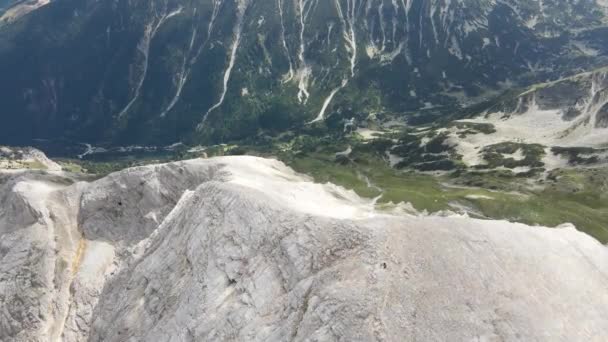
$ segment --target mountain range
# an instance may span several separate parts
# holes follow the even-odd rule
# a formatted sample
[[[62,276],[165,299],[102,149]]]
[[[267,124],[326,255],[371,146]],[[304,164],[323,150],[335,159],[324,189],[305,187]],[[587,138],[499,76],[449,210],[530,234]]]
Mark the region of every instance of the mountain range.
[[[507,90],[565,77],[602,66],[608,53],[608,3],[603,0],[472,0],[134,0],[128,1],[58,0],[54,1],[0,1],[0,93],[1,142],[27,143],[35,139],[56,139],[112,145],[144,144],[167,145],[178,142],[217,143],[319,126],[341,131],[345,120],[361,120],[378,113],[408,120],[412,124],[433,122],[445,116],[493,98]]]
[[[608,0],[0,0],[0,341],[608,341]]]

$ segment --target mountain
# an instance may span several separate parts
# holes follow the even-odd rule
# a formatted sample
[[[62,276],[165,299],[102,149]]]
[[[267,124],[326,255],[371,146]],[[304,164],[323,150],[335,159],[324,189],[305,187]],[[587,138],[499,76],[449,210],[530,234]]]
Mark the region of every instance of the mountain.
[[[520,132],[519,138],[537,142],[546,140],[547,144],[569,146],[608,147],[608,137],[605,133],[608,126],[608,69],[604,68],[553,82],[536,85],[515,97],[501,102],[487,111],[484,117],[488,122],[497,121],[515,128]]]
[[[445,143],[455,149],[467,166],[480,168],[488,164],[488,158],[496,158],[497,148],[507,157],[515,158],[522,165],[511,164],[517,166],[540,166],[549,169],[561,168],[573,165],[605,164],[608,160],[608,69],[603,68],[552,82],[535,85],[524,91],[513,96],[505,96],[476,117],[459,120],[443,133],[448,135]],[[536,160],[534,150],[544,155],[539,165],[529,165]],[[486,130],[470,131],[472,127],[485,127]],[[519,157],[513,154],[519,150]]]
[[[608,300],[605,296],[608,252],[605,246],[569,226],[550,229],[498,221],[483,221],[455,215],[431,216],[418,214],[398,204],[378,211],[371,202],[337,186],[315,184],[278,161],[249,157],[202,159],[128,169],[89,183],[66,172],[21,170],[0,173],[0,323],[0,341],[19,341],[232,340],[265,341],[341,340],[375,341],[396,336],[410,340],[606,340]]]
[[[461,108],[492,97],[506,89],[561,78],[605,64],[608,51],[608,4],[602,0],[477,0],[473,1],[439,0],[137,0],[125,1],[64,0],[60,1],[1,1],[5,19],[8,13],[22,13],[0,23],[0,98],[1,143],[28,143],[35,139],[66,139],[88,143],[167,145],[181,141],[215,143],[256,136],[261,132],[272,134],[318,125],[341,130],[345,119],[361,119],[380,113],[409,119],[412,123],[429,122]]]

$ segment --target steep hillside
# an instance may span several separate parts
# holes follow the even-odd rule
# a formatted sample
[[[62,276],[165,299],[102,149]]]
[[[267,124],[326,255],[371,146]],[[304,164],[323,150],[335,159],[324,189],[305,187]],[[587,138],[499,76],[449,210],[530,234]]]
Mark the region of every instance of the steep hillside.
[[[276,161],[249,157],[236,157],[190,161],[128,169],[91,183],[75,183],[64,173],[23,172],[0,173],[0,327],[0,340],[93,341],[158,340],[270,341],[341,340],[374,341],[396,337],[412,340],[605,340],[608,315],[608,250],[598,242],[568,226],[552,229],[495,221],[480,221],[461,216],[415,216],[402,213],[398,205],[378,212],[372,202],[336,186],[315,184]]]
[[[491,96],[507,87],[558,78],[606,61],[607,50],[606,1],[555,0],[551,1],[511,0],[448,1],[444,0],[195,0],[98,1],[68,0],[53,2],[0,27],[1,140],[24,143],[36,138],[62,138],[93,143],[168,145],[178,141],[217,142],[254,136],[260,131],[279,132],[311,122],[322,122],[337,130],[343,119],[362,119],[371,114],[387,112],[406,118],[423,107],[425,115],[418,115],[416,121],[430,121],[447,112]]]

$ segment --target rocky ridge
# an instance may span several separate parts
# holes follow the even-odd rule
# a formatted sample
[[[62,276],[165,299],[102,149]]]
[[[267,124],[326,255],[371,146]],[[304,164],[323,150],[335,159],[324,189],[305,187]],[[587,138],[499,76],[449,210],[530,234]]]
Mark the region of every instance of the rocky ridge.
[[[371,202],[330,184],[316,184],[277,161],[250,157],[225,157],[127,169],[91,183],[75,182],[60,173],[24,171],[0,173],[0,340],[9,341],[231,340],[274,341],[315,339],[320,341],[349,340],[469,340],[473,339],[605,341],[608,321],[608,254],[606,247],[570,226],[551,229],[504,222],[475,220],[460,216],[415,216],[395,210],[378,212]]]
[[[42,152],[34,148],[28,147],[24,148],[0,146],[0,169],[21,169],[25,168],[42,169],[50,171],[61,171],[61,166],[51,160]]]

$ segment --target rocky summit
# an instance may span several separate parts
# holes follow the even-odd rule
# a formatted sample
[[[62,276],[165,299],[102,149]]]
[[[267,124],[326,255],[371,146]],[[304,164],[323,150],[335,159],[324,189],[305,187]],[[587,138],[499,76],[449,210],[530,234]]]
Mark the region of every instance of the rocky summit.
[[[567,225],[552,229],[498,221],[483,221],[447,213],[432,216],[412,213],[400,204],[375,210],[374,203],[332,184],[316,184],[277,161],[252,157],[224,157],[131,168],[91,182],[79,181],[64,171],[11,170],[0,174],[0,341],[394,341],[398,340],[605,341],[608,337],[608,250],[599,242]]]
[[[92,0],[32,1],[0,0],[0,121],[0,143],[30,144],[32,139],[67,139],[87,143],[169,145],[182,140],[210,143],[249,138],[261,132],[280,132],[311,123],[324,123],[335,128],[345,119],[363,119],[372,113],[386,112],[412,119],[413,113],[424,109],[426,114],[416,116],[415,122],[425,122],[499,94],[506,89],[569,76],[605,64],[608,51],[608,3],[604,0],[389,0],[134,0],[102,1]]]

